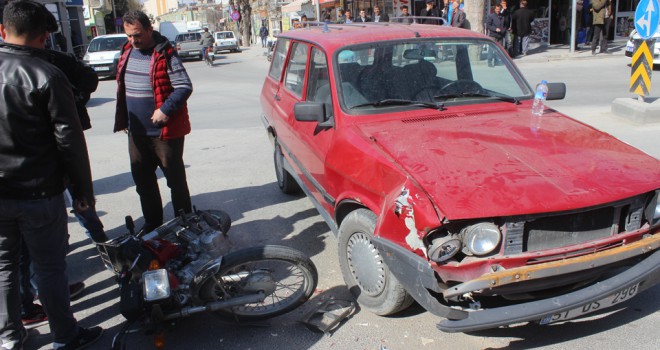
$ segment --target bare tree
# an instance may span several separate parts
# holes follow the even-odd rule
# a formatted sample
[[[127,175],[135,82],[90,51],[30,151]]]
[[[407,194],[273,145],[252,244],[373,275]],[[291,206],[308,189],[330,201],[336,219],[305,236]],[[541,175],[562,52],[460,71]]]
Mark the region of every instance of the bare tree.
[[[250,45],[252,28],[251,21],[251,8],[249,0],[230,0],[229,3],[231,7],[237,8],[241,17],[238,22],[240,35],[242,38],[243,45]]]

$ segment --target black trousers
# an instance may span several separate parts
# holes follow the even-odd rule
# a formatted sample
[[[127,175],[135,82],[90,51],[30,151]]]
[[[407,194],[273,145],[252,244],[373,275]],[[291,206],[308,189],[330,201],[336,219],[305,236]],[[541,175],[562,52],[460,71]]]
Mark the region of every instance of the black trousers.
[[[140,136],[129,132],[129,151],[132,175],[140,200],[145,223],[152,228],[159,226],[163,223],[163,208],[155,170],[160,167],[167,181],[167,185],[171,191],[171,197],[175,216],[181,210],[187,213],[191,212],[192,208],[183,159],[184,137],[168,140],[162,140],[157,137]]]

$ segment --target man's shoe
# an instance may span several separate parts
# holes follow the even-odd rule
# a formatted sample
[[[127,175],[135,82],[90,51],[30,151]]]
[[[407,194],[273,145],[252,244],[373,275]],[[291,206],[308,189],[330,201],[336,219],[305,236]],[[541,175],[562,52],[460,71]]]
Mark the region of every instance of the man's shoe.
[[[2,346],[1,344],[0,349],[5,350],[22,350],[26,341],[28,337],[28,333],[27,330],[23,329],[22,331],[21,338],[20,340],[8,341],[2,341]]]
[[[94,343],[99,339],[100,339],[103,333],[103,328],[96,326],[98,327],[84,328],[79,327],[78,335],[74,339],[69,342],[65,344],[57,343],[53,343],[53,350],[77,350],[86,348]]]
[[[36,327],[46,323],[49,320],[42,306],[38,304],[34,304],[32,309],[30,312],[26,313],[21,316],[21,320],[23,325],[30,328]]]
[[[85,287],[85,284],[82,282],[77,282],[69,285],[70,299],[73,300],[81,294]]]

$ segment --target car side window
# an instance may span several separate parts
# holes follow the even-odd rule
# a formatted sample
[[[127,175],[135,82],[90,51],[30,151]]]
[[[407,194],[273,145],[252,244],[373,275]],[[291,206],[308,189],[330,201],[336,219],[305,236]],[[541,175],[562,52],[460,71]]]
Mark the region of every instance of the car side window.
[[[307,88],[307,101],[331,103],[331,95],[329,81],[329,77],[327,61],[325,54],[315,46],[312,49],[309,74]]]
[[[272,59],[272,64],[269,72],[269,76],[278,81],[280,80],[284,66],[285,61],[286,57],[290,44],[290,40],[286,39],[278,39],[277,43]]]
[[[307,45],[303,43],[294,43],[289,61],[287,67],[284,82],[285,87],[297,96],[302,97],[306,67],[308,51],[309,50]]]

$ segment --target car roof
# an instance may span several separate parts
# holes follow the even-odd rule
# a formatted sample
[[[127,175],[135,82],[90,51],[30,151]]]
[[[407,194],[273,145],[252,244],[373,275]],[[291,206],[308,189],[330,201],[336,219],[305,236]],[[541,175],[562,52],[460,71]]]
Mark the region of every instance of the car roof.
[[[488,38],[487,36],[469,30],[445,26],[422,24],[376,23],[369,23],[365,24],[343,24],[339,25],[331,24],[327,25],[327,30],[325,25],[312,25],[305,28],[301,28],[284,32],[279,35],[279,38],[287,38],[311,42],[323,47],[328,50],[332,50],[342,46],[383,41],[409,39],[438,38]]]

